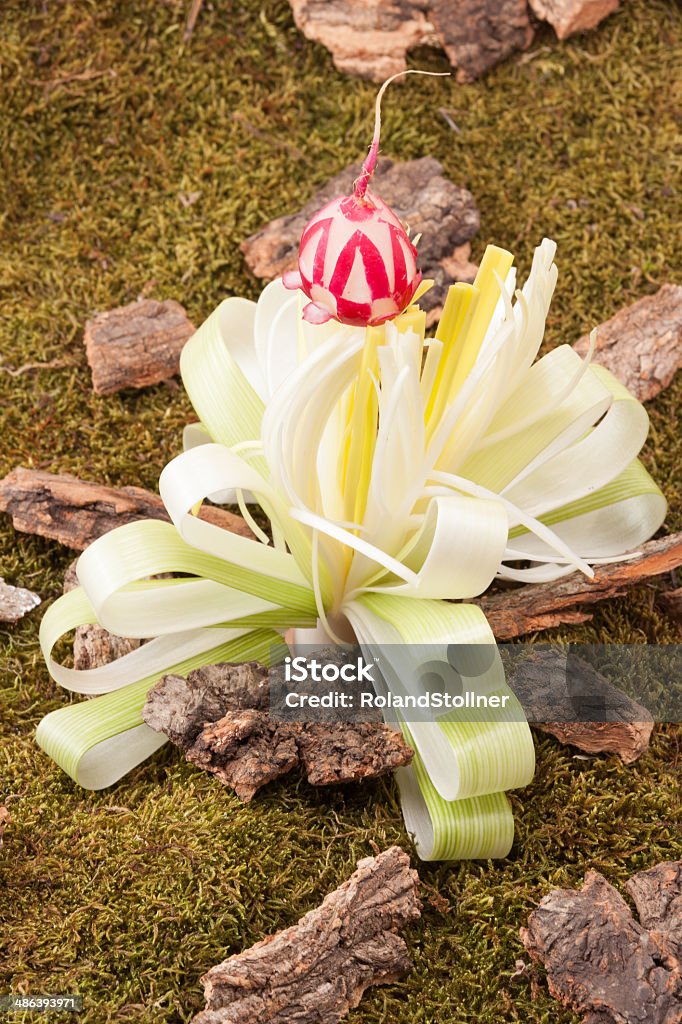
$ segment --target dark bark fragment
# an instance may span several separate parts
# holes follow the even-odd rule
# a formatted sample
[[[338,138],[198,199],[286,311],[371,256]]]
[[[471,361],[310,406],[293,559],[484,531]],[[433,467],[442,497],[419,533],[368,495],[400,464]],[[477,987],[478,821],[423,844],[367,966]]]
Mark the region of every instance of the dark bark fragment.
[[[138,487],[112,487],[84,481],[67,474],[55,474],[18,467],[0,481],[0,510],[11,515],[15,529],[52,539],[77,550],[82,550],[98,537],[116,527],[142,519],[170,521],[159,495]],[[251,532],[243,519],[225,510],[211,506],[202,506],[200,517],[233,533],[251,537]]]
[[[74,632],[73,651],[73,667],[77,670],[85,670],[97,668],[110,663],[138,648],[141,641],[135,638],[121,637],[111,633],[99,624],[78,626]],[[63,584],[63,592],[66,593],[80,585],[76,573],[76,560],[73,561],[66,571]]]
[[[139,639],[122,637],[113,634],[101,626],[95,624],[77,627],[74,638],[73,647],[73,654],[74,668],[78,670],[85,670],[97,668],[110,663],[138,648],[141,642]]]
[[[414,161],[398,162],[385,158],[379,160],[372,186],[410,228],[414,234],[423,234],[419,244],[419,264],[425,278],[434,278],[434,287],[419,300],[423,308],[431,310],[442,305],[449,286],[454,280],[471,279],[472,265],[462,258],[461,247],[477,233],[480,222],[480,215],[470,192],[454,184],[442,175],[442,165],[433,158],[425,157]],[[321,188],[299,212],[272,221],[242,244],[247,263],[255,275],[269,280],[296,266],[301,233],[309,219],[325,204],[339,195],[349,193],[360,171],[360,164],[353,164],[342,171]]]
[[[634,900],[641,924],[654,936],[656,940],[671,956],[682,962],[682,861],[660,863],[652,868],[635,874],[626,884],[626,888]]]
[[[302,764],[310,783],[320,785],[357,781],[382,775],[410,762],[412,753],[400,734],[379,721],[362,723],[281,721],[271,716],[269,672],[256,662],[237,665],[223,664],[204,667],[189,673],[188,677],[166,676],[150,690],[142,715],[149,727],[165,734],[181,748],[189,761],[214,775],[247,803],[260,787]]]
[[[594,28],[607,16],[619,8],[620,0],[529,0],[530,6],[537,17],[548,22],[552,25],[560,39],[564,39],[574,33]]]
[[[679,1024],[682,1020],[682,973],[680,964],[658,940],[656,935],[635,921],[626,903],[614,888],[597,872],[587,872],[582,890],[563,889],[550,892],[530,916],[527,929],[521,929],[521,938],[530,955],[545,965],[550,993],[577,1013],[585,1015],[585,1024]]]
[[[25,588],[9,585],[0,576],[0,622],[15,623],[30,611],[41,603],[41,598],[36,594]]]
[[[623,309],[599,327],[594,361],[606,367],[641,401],[651,399],[670,383],[675,373],[682,365],[682,285],[666,284],[653,295],[645,297]],[[590,337],[586,335],[573,346],[579,354],[586,354]]]
[[[433,28],[427,17],[427,3],[419,0],[290,0],[296,25],[306,38],[322,44],[331,52],[335,66],[341,71],[379,82],[405,69],[407,51],[417,46],[435,42]]]
[[[565,654],[559,650],[524,650],[522,655],[507,672],[508,681],[523,706],[529,720],[534,727],[554,736],[562,743],[572,745],[588,753],[617,753],[625,763],[632,763],[647,750],[654,722],[648,711],[598,673],[586,660],[571,656],[568,671]],[[603,707],[608,721],[579,720],[580,695],[587,697],[586,703],[594,708]],[[590,717],[589,707],[584,717]]]
[[[628,561],[596,567],[594,579],[590,580],[578,573],[552,583],[527,585],[491,594],[476,601],[485,613],[498,640],[505,640],[565,623],[585,621],[590,615],[576,607],[619,596],[632,586],[645,582],[651,578],[671,571],[682,564],[682,532],[647,542],[640,547],[641,555]]]
[[[526,0],[468,0],[455,4],[448,0],[429,0],[429,14],[438,38],[453,66],[459,69],[457,77],[459,81],[471,81],[516,51],[526,49],[532,41],[533,30],[529,19]]]
[[[180,354],[185,343],[195,330],[183,307],[174,300],[159,301],[144,299],[97,315],[86,323],[84,337],[87,356],[92,373],[93,388],[97,394],[110,394],[127,387],[141,387],[167,380],[178,373]]]
[[[316,785],[327,785],[357,781],[386,774],[409,762],[412,757],[412,752],[403,739],[402,734],[379,722],[366,722],[344,723],[339,722],[334,724],[304,723],[297,738],[300,757],[310,783]]]
[[[420,917],[421,907],[417,894],[418,877],[404,851],[394,846],[378,855],[360,861],[353,875],[292,927],[274,934],[210,969],[202,979],[208,1006],[194,1018],[193,1024],[335,1024],[352,1008],[358,1005],[367,987],[394,982],[412,967],[407,948],[397,931]]]
[[[330,51],[335,64],[340,70],[379,82],[405,69],[407,51],[419,45],[434,45],[444,48],[452,64],[459,69],[458,79],[465,80],[475,78],[515,51],[526,48],[532,40],[533,33],[525,0],[459,0],[458,4],[447,0],[290,0],[297,26],[306,37],[322,44]]]

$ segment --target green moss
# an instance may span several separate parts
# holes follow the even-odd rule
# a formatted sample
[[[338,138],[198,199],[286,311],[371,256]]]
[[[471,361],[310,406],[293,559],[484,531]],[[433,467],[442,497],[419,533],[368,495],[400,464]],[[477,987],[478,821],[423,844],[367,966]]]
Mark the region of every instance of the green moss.
[[[106,481],[153,486],[191,413],[184,392],[163,386],[101,399],[92,395],[80,334],[87,315],[145,294],[180,298],[198,323],[226,293],[256,295],[259,285],[245,268],[238,244],[264,221],[296,207],[326,178],[364,151],[370,136],[374,86],[338,75],[327,54],[298,35],[285,0],[205,5],[190,47],[181,47],[185,0],[27,4],[12,0],[4,9],[0,95],[2,363],[13,369],[35,361],[67,364],[0,378],[3,473],[20,463]],[[85,1024],[185,1022],[201,1005],[199,976],[210,964],[299,917],[350,872],[356,859],[396,840],[408,846],[392,784],[316,792],[301,781],[272,786],[247,807],[167,749],[103,795],[81,792],[37,751],[31,735],[41,715],[68,699],[50,681],[36,651],[39,612],[2,634],[2,796],[13,816],[0,860],[0,900],[4,925],[1,991],[82,992]],[[543,29],[531,50],[472,85],[416,80],[390,94],[385,105],[383,151],[404,158],[433,153],[453,180],[471,187],[483,216],[474,256],[491,240],[515,249],[523,272],[542,234],[559,240],[560,281],[549,324],[548,345],[573,340],[623,305],[671,280],[680,262],[672,226],[681,220],[675,178],[670,52],[679,35],[680,9],[661,0],[632,0],[596,33],[561,44]],[[658,728],[650,751],[631,768],[609,757],[582,760],[545,737],[538,740],[539,770],[532,786],[514,797],[518,823],[515,851],[504,863],[421,866],[427,901],[423,920],[409,935],[417,969],[404,983],[370,994],[349,1018],[354,1024],[504,1022],[567,1024],[575,1019],[525,978],[511,979],[521,950],[517,929],[550,886],[577,883],[589,866],[618,883],[639,867],[682,854],[679,727]],[[678,637],[658,602],[659,581],[598,609],[591,623],[559,635],[610,641],[669,641]],[[671,499],[670,528],[681,528],[679,382],[651,403],[652,431],[644,459]],[[52,598],[71,555],[56,544],[16,534],[2,517],[3,575]],[[418,64],[441,69],[443,56],[426,50]],[[442,105],[461,128],[458,135],[436,113]],[[183,206],[180,193],[201,193],[193,205]]]

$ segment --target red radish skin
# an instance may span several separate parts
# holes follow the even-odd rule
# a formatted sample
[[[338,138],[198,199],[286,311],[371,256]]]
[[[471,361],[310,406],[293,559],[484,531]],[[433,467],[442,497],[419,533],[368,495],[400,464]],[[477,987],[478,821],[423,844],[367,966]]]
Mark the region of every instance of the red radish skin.
[[[309,221],[302,233],[299,251],[298,270],[286,273],[283,278],[284,287],[302,290],[310,301],[303,309],[303,318],[312,323],[321,324],[333,319],[345,324],[362,327],[378,325],[397,316],[410,304],[423,277],[417,267],[417,251],[405,228],[390,207],[367,189],[378,158],[381,120],[380,113],[381,99],[386,88],[394,79],[410,73],[433,74],[428,72],[407,71],[388,79],[377,94],[374,137],[352,195],[338,197],[327,204]]]

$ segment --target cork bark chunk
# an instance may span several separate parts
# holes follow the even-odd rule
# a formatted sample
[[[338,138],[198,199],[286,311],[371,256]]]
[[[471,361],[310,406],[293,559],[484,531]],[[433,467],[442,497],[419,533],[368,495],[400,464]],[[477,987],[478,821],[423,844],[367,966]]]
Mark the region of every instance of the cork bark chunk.
[[[405,852],[394,846],[376,856],[361,860],[352,876],[293,926],[264,939],[242,953],[234,955],[209,970],[202,979],[207,1007],[192,1019],[195,1024],[335,1024],[359,1003],[367,987],[395,982],[412,968],[407,946],[397,932],[420,917],[421,907],[417,894],[418,878]]]
[[[73,667],[77,670],[87,670],[104,666],[138,648],[141,640],[133,638],[121,637],[111,633],[102,626],[95,624],[76,626],[73,643]],[[63,585],[63,592],[66,593],[79,586],[76,570],[77,560],[74,560],[66,570]]]
[[[594,28],[605,18],[619,8],[621,0],[529,0],[530,6],[534,13],[539,19],[548,21],[554,29],[559,39],[564,39],[577,32],[585,31]]]
[[[107,395],[128,387],[139,388],[167,380],[178,373],[180,354],[184,345],[195,329],[181,304],[173,300],[159,301],[144,299],[97,315],[85,324],[84,339],[87,357],[91,369],[94,392],[101,395]]]
[[[307,38],[320,43],[329,50],[336,66],[339,70],[378,82],[406,69],[406,53],[415,46],[432,45],[444,48],[452,64],[459,69],[458,79],[468,81],[477,77],[515,51],[526,48],[532,40],[533,32],[525,0],[460,0],[455,4],[448,0],[290,0],[296,24]]]
[[[590,616],[580,607],[576,612],[576,606],[588,606],[596,602],[622,595],[630,587],[645,582],[650,578],[670,572],[682,564],[682,533],[677,533],[644,543],[640,549],[641,555],[628,561],[596,567],[594,579],[590,580],[577,572],[562,580],[544,584],[527,585],[491,594],[476,601],[485,613],[497,640],[506,640],[566,623],[584,621]]]
[[[426,4],[411,0],[290,0],[295,22],[299,30],[309,39],[322,45],[331,52],[335,66],[341,71],[379,82],[405,69],[407,50],[435,41],[434,29],[427,17]]]
[[[643,923],[649,919],[649,899],[653,898],[654,914],[660,905],[661,869],[654,869],[658,874],[656,883],[642,882],[642,875],[634,876],[628,887],[634,883],[642,924],[635,920],[627,904],[615,889],[596,871],[587,872],[582,890],[565,889],[549,892],[529,918],[528,927],[521,930],[521,938],[530,955],[544,964],[551,994],[578,1014],[584,1015],[584,1024],[680,1024],[682,1020],[682,966],[658,933],[650,930]],[[680,899],[680,863],[670,866],[664,885],[667,904]]]
[[[373,186],[414,234],[423,234],[419,244],[419,262],[424,278],[434,279],[434,287],[420,299],[420,305],[428,311],[442,306],[449,286],[456,280],[470,280],[476,268],[468,261],[468,251],[461,249],[479,230],[480,216],[471,192],[444,178],[441,164],[433,158],[426,157],[406,162],[395,162],[387,158],[379,159]],[[300,211],[276,219],[245,240],[242,247],[248,265],[256,276],[270,280],[296,267],[300,237],[307,222],[322,206],[340,194],[348,194],[360,171],[360,164],[353,164],[343,170],[318,191]]]
[[[163,677],[149,692],[141,717],[151,728],[164,734],[179,747],[190,762],[214,775],[244,802],[249,802],[261,787],[302,765],[311,784],[324,785],[359,781],[380,776],[408,763],[414,755],[400,734],[381,722],[278,721],[270,712],[270,674],[263,666],[254,662],[235,665],[226,663],[204,667],[189,673],[186,678],[170,675]]]
[[[641,924],[654,935],[659,944],[673,957],[682,963],[682,861],[661,863],[650,869],[637,873],[626,884],[626,889],[634,900]]]
[[[526,0],[462,0],[455,4],[448,0],[429,0],[429,14],[437,37],[452,65],[458,69],[457,80],[464,82],[472,81],[515,52],[526,49],[532,41],[534,33],[529,18]]]
[[[534,727],[553,736],[563,744],[576,747],[586,753],[613,753],[618,755],[624,763],[629,764],[638,759],[648,749],[653,727],[653,721],[617,722],[555,722],[549,721],[544,723],[532,723]]]
[[[471,81],[515,52],[526,49],[533,39],[534,29],[526,0],[405,0],[290,0],[296,25],[306,37],[326,47],[339,70],[378,82],[405,69],[407,52],[416,46],[431,45],[444,49],[460,81]],[[574,33],[592,29],[620,6],[619,0],[529,0],[533,14],[539,19],[548,21],[561,40]]]
[[[607,367],[640,401],[646,401],[656,396],[661,390],[669,385],[675,373],[682,365],[682,285],[665,284],[655,295],[648,296],[621,310],[598,328],[594,362]],[[587,353],[590,336],[584,336],[573,346],[580,355]]]
[[[15,529],[48,538],[80,551],[98,537],[116,527],[142,519],[170,521],[159,495],[138,487],[113,487],[84,481],[67,474],[56,474],[19,467],[0,480],[0,510],[11,515]],[[243,519],[225,510],[211,506],[202,506],[200,517],[231,532],[251,537],[251,532]]]
[[[634,762],[647,750],[653,728],[653,721],[649,712],[625,693],[614,686],[585,660],[572,655],[567,672],[565,653],[559,649],[529,649],[516,668],[509,668],[507,674],[509,684],[519,699],[533,727],[552,735],[562,743],[573,746],[587,753],[615,753],[627,764]],[[587,695],[595,710],[600,700],[609,721],[576,720],[584,717],[571,699],[571,693]]]
[[[7,583],[0,576],[0,622],[16,623],[25,615],[41,603],[41,598],[33,592],[25,588],[13,586]]]

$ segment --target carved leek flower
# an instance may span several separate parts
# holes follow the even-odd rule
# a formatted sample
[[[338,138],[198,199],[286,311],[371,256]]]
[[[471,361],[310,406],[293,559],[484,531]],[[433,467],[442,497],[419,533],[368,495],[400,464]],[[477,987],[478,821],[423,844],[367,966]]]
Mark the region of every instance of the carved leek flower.
[[[527,283],[515,293],[511,253],[489,246],[474,284],[451,287],[435,337],[425,336],[425,315],[414,302],[398,317],[375,327],[306,323],[302,297],[274,281],[255,303],[237,297],[225,300],[189,341],[183,354],[181,374],[201,424],[188,430],[188,448],[163,470],[159,488],[173,524],[146,521],[123,527],[97,540],[78,560],[79,588],[54,603],[43,620],[41,639],[52,675],[69,690],[107,695],[51,713],[40,724],[38,741],[78,782],[94,788],[112,783],[164,741],[139,721],[146,690],[162,674],[221,660],[266,659],[291,627],[327,642],[356,638],[366,651],[409,650],[425,644],[445,661],[450,646],[495,642],[481,609],[467,602],[497,579],[543,582],[621,556],[649,538],[663,520],[666,501],[637,458],[649,429],[645,409],[606,371],[562,345],[536,360],[556,279],[553,242],[546,240],[537,248]],[[398,720],[416,751],[414,764],[398,773],[404,812],[423,858],[504,856],[512,845],[513,823],[505,790],[527,784],[533,773],[533,746],[528,727],[512,696],[506,710],[480,724],[452,715],[428,722]],[[155,639],[108,667],[77,673],[52,661],[51,648],[66,631],[92,620],[119,634]],[[197,505],[210,498],[237,498],[257,538],[237,537],[196,517]],[[415,685],[409,657],[396,659],[386,678],[387,687],[410,692]],[[487,689],[509,695],[498,657],[486,676]],[[166,571],[191,574],[179,579],[148,579]],[[262,510],[255,519],[246,497]]]

